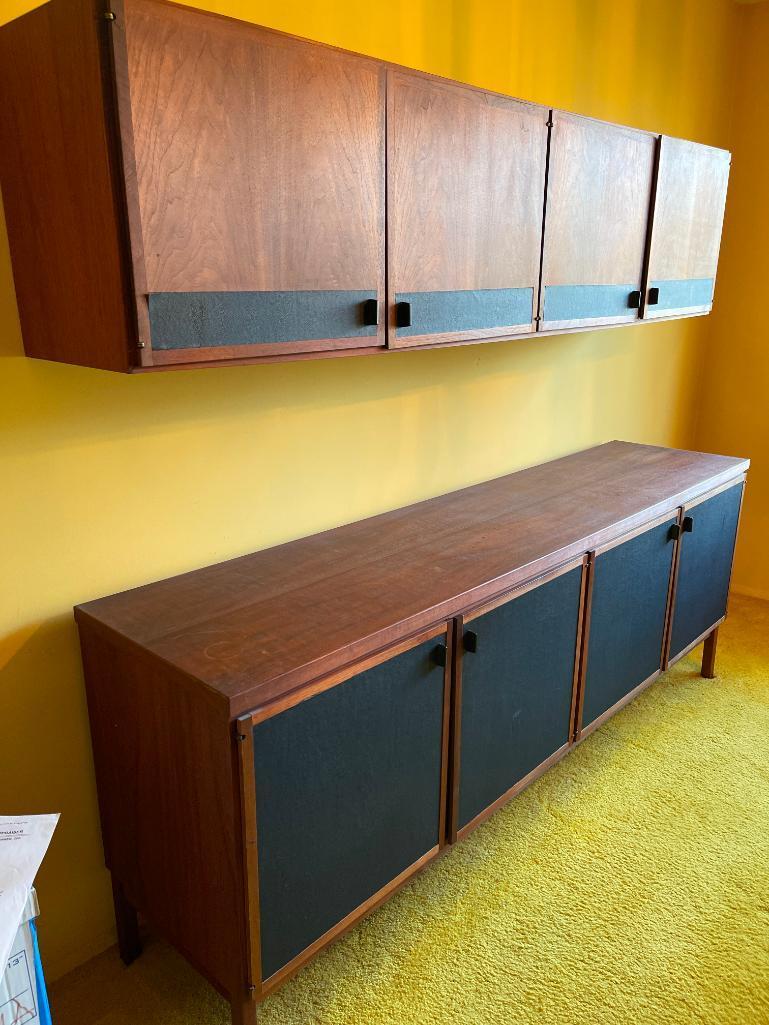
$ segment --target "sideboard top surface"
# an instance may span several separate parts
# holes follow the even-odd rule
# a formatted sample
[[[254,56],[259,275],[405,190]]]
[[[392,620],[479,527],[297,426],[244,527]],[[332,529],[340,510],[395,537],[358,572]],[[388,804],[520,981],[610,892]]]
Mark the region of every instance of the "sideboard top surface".
[[[566,562],[746,472],[750,462],[744,459],[614,441],[515,473],[344,526],[78,606],[75,613],[80,624],[108,630],[116,641],[136,645],[209,688],[231,718],[280,698],[292,690]]]

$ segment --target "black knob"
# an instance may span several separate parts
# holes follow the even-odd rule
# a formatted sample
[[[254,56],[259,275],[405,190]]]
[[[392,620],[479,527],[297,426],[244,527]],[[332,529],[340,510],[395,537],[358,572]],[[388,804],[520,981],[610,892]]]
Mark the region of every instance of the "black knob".
[[[442,667],[446,667],[447,653],[447,648],[445,644],[437,644],[432,650],[430,654],[431,661],[436,665]]]
[[[650,287],[648,291],[647,304],[650,305],[655,305],[659,303],[659,295],[660,291],[659,287]]]
[[[638,289],[630,293],[628,297],[628,307],[632,309],[639,309],[641,304],[641,293]]]
[[[363,302],[363,322],[364,326],[377,326],[379,314],[379,303],[377,299],[368,299]]]
[[[402,301],[396,303],[395,307],[396,319],[396,327],[402,328],[411,326],[411,302]]]
[[[682,531],[681,527],[678,523],[671,525],[668,534],[668,540],[676,540],[680,539]]]
[[[690,516],[686,516],[683,520],[682,527],[683,531],[691,533],[693,530],[693,518]]]
[[[475,653],[478,649],[478,634],[472,631],[465,631],[463,637],[463,647],[466,652]]]

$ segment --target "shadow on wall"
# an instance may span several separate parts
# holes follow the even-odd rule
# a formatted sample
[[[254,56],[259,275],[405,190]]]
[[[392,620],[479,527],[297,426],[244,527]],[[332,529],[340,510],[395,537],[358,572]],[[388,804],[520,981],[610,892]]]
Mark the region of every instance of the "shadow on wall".
[[[71,615],[60,615],[35,626],[28,626],[0,639],[0,721],[3,725],[0,807],[4,814],[61,812],[63,817],[52,847],[52,856],[45,861],[38,876],[38,888],[43,897],[41,927],[44,944],[50,921],[59,922],[67,934],[68,965],[91,955],[96,933],[104,947],[111,942],[113,926],[109,902],[109,881],[103,865],[84,691],[75,626]]]

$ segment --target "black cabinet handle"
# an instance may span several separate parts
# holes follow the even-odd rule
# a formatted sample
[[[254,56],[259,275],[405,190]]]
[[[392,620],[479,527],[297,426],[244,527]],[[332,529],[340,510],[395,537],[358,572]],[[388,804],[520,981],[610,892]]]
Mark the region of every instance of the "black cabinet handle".
[[[628,297],[628,307],[632,309],[639,309],[641,304],[641,293],[638,289],[630,293]]]
[[[690,516],[686,516],[683,520],[682,527],[683,531],[689,533],[693,532],[693,518]]]
[[[650,287],[648,291],[648,295],[647,302],[648,305],[657,305],[659,302],[659,295],[660,291],[659,287]]]
[[[476,653],[478,649],[478,636],[476,632],[472,631],[465,631],[463,637],[463,647],[465,652]]]
[[[442,667],[446,667],[447,655],[447,649],[446,645],[441,643],[436,645],[432,650],[430,654],[431,661],[436,665]]]
[[[679,523],[671,525],[668,534],[668,540],[679,540],[683,531]]]
[[[411,302],[402,301],[395,304],[396,322],[396,327],[400,328],[409,327],[411,326]]]
[[[377,299],[368,299],[363,302],[363,322],[364,326],[377,326],[379,317],[379,303]]]

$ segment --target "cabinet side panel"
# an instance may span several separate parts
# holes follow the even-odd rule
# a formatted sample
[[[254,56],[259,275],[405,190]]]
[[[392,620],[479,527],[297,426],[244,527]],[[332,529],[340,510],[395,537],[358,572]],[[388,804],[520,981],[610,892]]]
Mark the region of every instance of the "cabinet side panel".
[[[123,243],[120,209],[114,188],[110,127],[105,107],[104,35],[109,29],[98,0],[55,0],[0,29],[0,173],[25,350],[29,356],[119,371],[127,371],[130,333],[121,255]]]
[[[733,555],[736,539],[743,485],[739,484],[698,505],[686,514],[692,518],[692,532],[683,534],[671,639],[670,654],[673,659],[698,637],[721,619],[726,611]]]
[[[106,864],[123,887],[130,902],[224,993],[235,994],[247,983],[243,952],[244,922],[239,811],[236,807],[233,750],[228,721],[203,688],[172,676],[165,666],[137,652],[123,651],[81,622],[80,629]]]

